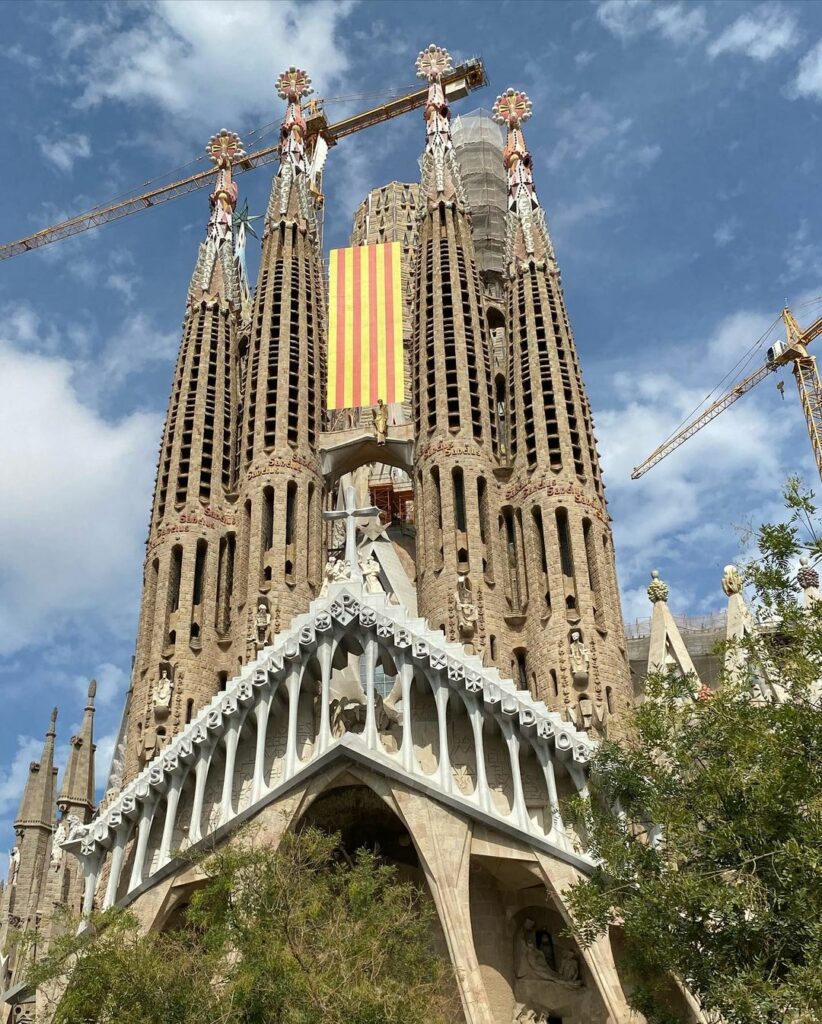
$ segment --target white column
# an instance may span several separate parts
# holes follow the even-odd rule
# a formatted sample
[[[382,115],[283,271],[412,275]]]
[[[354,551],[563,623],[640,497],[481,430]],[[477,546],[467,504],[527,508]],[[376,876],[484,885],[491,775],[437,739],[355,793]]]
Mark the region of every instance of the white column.
[[[86,918],[92,915],[95,890],[102,857],[102,851],[98,851],[92,854],[83,857],[82,862],[84,881],[84,892],[82,908],[82,916]]]
[[[257,726],[255,758],[251,798],[251,803],[254,804],[262,798],[267,787],[264,776],[267,729],[273,697],[273,693],[269,692],[265,697],[261,697],[257,705],[255,712]]]
[[[287,742],[283,781],[287,780],[293,776],[297,769],[298,760],[297,755],[297,735],[299,699],[301,690],[302,674],[302,666],[299,660],[290,664],[287,679],[288,711],[288,719]]]
[[[551,820],[551,833],[556,832],[564,841],[565,833],[556,784],[556,780],[552,752],[548,749],[547,744],[537,742],[533,745],[542,766],[548,797]]]
[[[447,684],[443,682],[440,676],[436,675],[433,682],[435,702],[437,712],[439,745],[439,757],[438,774],[441,787],[446,792],[451,792],[453,783],[448,742],[447,719],[447,710],[450,693],[450,689]]]
[[[397,663],[400,675],[402,707],[402,744],[400,753],[404,770],[410,774],[415,774],[419,770],[413,742],[411,695],[413,680],[413,664],[403,655],[397,654]]]
[[[367,747],[372,750],[376,750],[378,746],[378,736],[376,724],[375,699],[375,667],[377,651],[377,645],[372,635],[366,641],[364,654],[366,673],[366,717],[364,735]]]
[[[195,788],[189,830],[189,839],[191,844],[199,842],[202,837],[201,823],[206,783],[212,760],[214,742],[212,742],[208,749],[202,749],[195,770]]]
[[[164,866],[170,859],[171,846],[177,815],[180,794],[184,780],[184,773],[179,770],[171,779],[166,798],[166,808],[158,862],[158,868]]]
[[[318,655],[321,671],[321,704],[317,743],[318,754],[323,754],[331,744],[333,738],[330,727],[330,688],[333,654],[333,638],[329,629],[322,637],[318,646]]]
[[[240,733],[241,723],[238,715],[234,715],[228,729],[225,734],[225,760],[223,785],[221,801],[220,824],[224,824],[233,817],[232,798],[236,753]]]
[[[565,764],[579,795],[584,798],[587,798],[589,794],[587,778],[584,768],[569,758]]]
[[[493,806],[491,794],[488,785],[485,764],[483,729],[484,719],[481,698],[475,697],[471,698],[467,693],[462,695],[467,708],[472,728],[475,749],[476,781],[475,797],[480,808],[489,813],[493,813]]]
[[[110,872],[102,908],[106,910],[114,904],[120,879],[125,848],[132,826],[131,821],[123,821],[116,831],[110,858]]]
[[[129,885],[129,892],[138,887],[143,879],[143,872],[147,849],[156,803],[156,798],[142,804],[142,809],[138,824],[138,834],[135,855]]]
[[[522,785],[519,754],[520,745],[519,737],[511,719],[501,714],[500,718],[509,753],[511,769],[513,792],[513,804],[511,815],[519,827],[529,830],[529,819]]]

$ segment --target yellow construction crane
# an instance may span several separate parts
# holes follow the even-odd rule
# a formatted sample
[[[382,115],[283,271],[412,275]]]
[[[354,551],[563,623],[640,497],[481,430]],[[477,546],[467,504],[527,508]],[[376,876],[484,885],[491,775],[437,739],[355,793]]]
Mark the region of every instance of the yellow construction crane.
[[[19,240],[0,245],[0,260],[8,259],[132,214],[151,208],[213,184],[214,168],[208,168],[182,179],[132,197],[103,206],[43,229]],[[428,91],[426,87],[391,99],[386,102],[332,124],[328,123],[320,101],[316,99],[305,106],[309,153],[321,138],[328,148],[346,136],[423,106],[427,99]],[[467,96],[469,92],[487,84],[487,77],[482,59],[474,56],[442,76],[446,97],[451,101]],[[275,161],[279,154],[279,143],[243,156],[232,168],[234,175]]]
[[[786,306],[780,315],[785,324],[786,338],[774,343],[767,351],[766,362],[761,367],[728,390],[717,400],[664,442],[632,471],[631,478],[636,480],[658,463],[769,375],[784,366],[792,364],[795,378],[811,444],[819,473],[822,479],[822,386],[815,356],[808,355],[807,346],[822,333],[822,316],[805,329],[801,329],[793,314]]]

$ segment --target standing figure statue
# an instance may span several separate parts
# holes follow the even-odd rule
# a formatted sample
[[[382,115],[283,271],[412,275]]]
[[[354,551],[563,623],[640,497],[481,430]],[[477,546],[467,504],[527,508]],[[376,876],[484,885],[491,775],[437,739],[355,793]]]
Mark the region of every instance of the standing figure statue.
[[[160,679],[155,683],[153,697],[153,707],[155,716],[162,717],[170,710],[172,694],[172,683],[168,675],[168,670],[163,667]]]
[[[378,446],[386,444],[387,438],[388,416],[388,411],[387,407],[381,398],[379,398],[377,407],[373,410],[373,420],[377,442]]]
[[[589,673],[589,653],[582,639],[582,636],[579,630],[573,630],[570,635],[570,639],[569,643],[571,668],[573,677],[575,683],[583,684],[587,682]]]
[[[477,612],[473,597],[470,579],[464,575],[459,575],[458,586],[455,598],[458,632],[460,641],[464,643],[471,641],[475,637],[477,626]]]
[[[380,564],[374,556],[372,551],[371,555],[359,554],[359,561],[360,569],[362,573],[364,582],[364,589],[366,593],[384,593],[384,589],[380,580]]]
[[[271,614],[265,603],[261,601],[258,604],[255,620],[256,643],[258,648],[261,648],[270,642],[270,636]]]

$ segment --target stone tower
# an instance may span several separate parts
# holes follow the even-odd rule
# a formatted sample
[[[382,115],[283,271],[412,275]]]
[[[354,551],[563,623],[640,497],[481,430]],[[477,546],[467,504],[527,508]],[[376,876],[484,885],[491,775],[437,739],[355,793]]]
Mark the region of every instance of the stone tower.
[[[533,180],[531,156],[526,146],[521,124],[531,116],[531,104],[525,94],[509,88],[494,104],[494,116],[507,127],[507,142],[503,156],[508,182],[508,219],[506,243],[508,274],[508,391],[512,479],[503,487],[501,515],[507,552],[506,594],[519,642],[515,651],[518,673],[538,697],[583,727],[601,730],[609,716],[624,708],[630,699],[630,681],[616,575],[613,545],[591,415],[563,295],[558,265]]]
[[[498,576],[503,570],[495,511],[496,430],[494,425],[489,338],[474,255],[470,216],[451,138],[450,113],[440,77],[451,67],[448,52],[433,45],[419,54],[416,71],[430,83],[425,111],[426,145],[422,160],[417,251],[413,287],[415,318],[413,346],[414,412],[416,443],[413,469],[417,523],[418,606],[420,613],[452,637],[495,662],[505,629]]]
[[[237,485],[235,421],[237,401],[236,334],[249,295],[240,259],[245,227],[233,224],[238,191],[231,172],[232,161],[244,156],[238,135],[224,130],[210,140],[207,151],[217,170],[206,237],[201,244],[188,292],[182,335],[161,446],[144,571],[144,582],[125,742],[125,776],[132,777],[217,690],[236,664],[231,648],[237,625],[230,620],[236,544],[235,502]]]
[[[322,561],[321,544],[322,479],[317,455],[324,388],[324,283],[314,199],[310,196],[302,98],[313,92],[307,73],[292,67],[277,80],[278,95],[288,103],[281,130],[281,164],[274,181],[265,219],[259,275],[248,327],[239,349],[242,406],[239,419],[238,456],[241,483],[238,504],[239,527],[234,612],[238,622],[245,622],[250,649],[235,662],[235,669],[297,612],[306,608],[319,587]]]
[[[56,707],[52,712],[40,760],[31,762],[28,777],[14,826],[17,841],[11,853],[8,884],[3,895],[3,914],[0,933],[0,941],[7,952],[6,936],[10,928],[33,927],[36,923],[48,876],[49,857],[55,824],[55,789],[58,770],[54,763],[57,711]]]

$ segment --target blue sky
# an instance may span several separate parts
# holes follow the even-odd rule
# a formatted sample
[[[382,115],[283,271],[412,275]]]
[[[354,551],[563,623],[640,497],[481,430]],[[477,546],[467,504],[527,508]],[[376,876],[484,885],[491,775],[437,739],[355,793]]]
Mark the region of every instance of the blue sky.
[[[719,607],[721,567],[738,554],[738,525],[778,515],[780,487],[787,473],[815,474],[791,380],[781,401],[771,379],[636,484],[628,473],[715,385],[777,315],[785,299],[798,304],[821,293],[822,4],[654,3],[638,0],[562,3],[244,3],[188,2],[88,3],[5,3],[0,86],[7,144],[0,238],[10,241],[196,159],[212,133],[226,126],[244,135],[281,117],[274,79],[291,62],[310,70],[320,96],[349,98],[327,104],[329,115],[340,116],[414,84],[415,54],[433,39],[459,59],[481,53],[493,84],[457,106],[463,111],[490,104],[510,84],[528,91],[535,111],[526,131],[557,251],[602,453],[627,618],[645,615],[648,570],[659,566],[678,612]],[[52,704],[60,704],[58,762],[80,720],[87,679],[97,676],[99,756],[107,767],[130,667],[154,467],[188,282],[208,215],[205,192],[0,265],[0,694],[0,849],[12,845],[11,825],[29,761],[38,754]],[[419,113],[341,142],[328,159],[326,245],[346,244],[354,207],[368,189],[392,179],[415,180],[423,136]],[[239,179],[253,212],[263,212],[271,176],[267,168]],[[820,311],[811,305],[798,315],[806,322]]]

